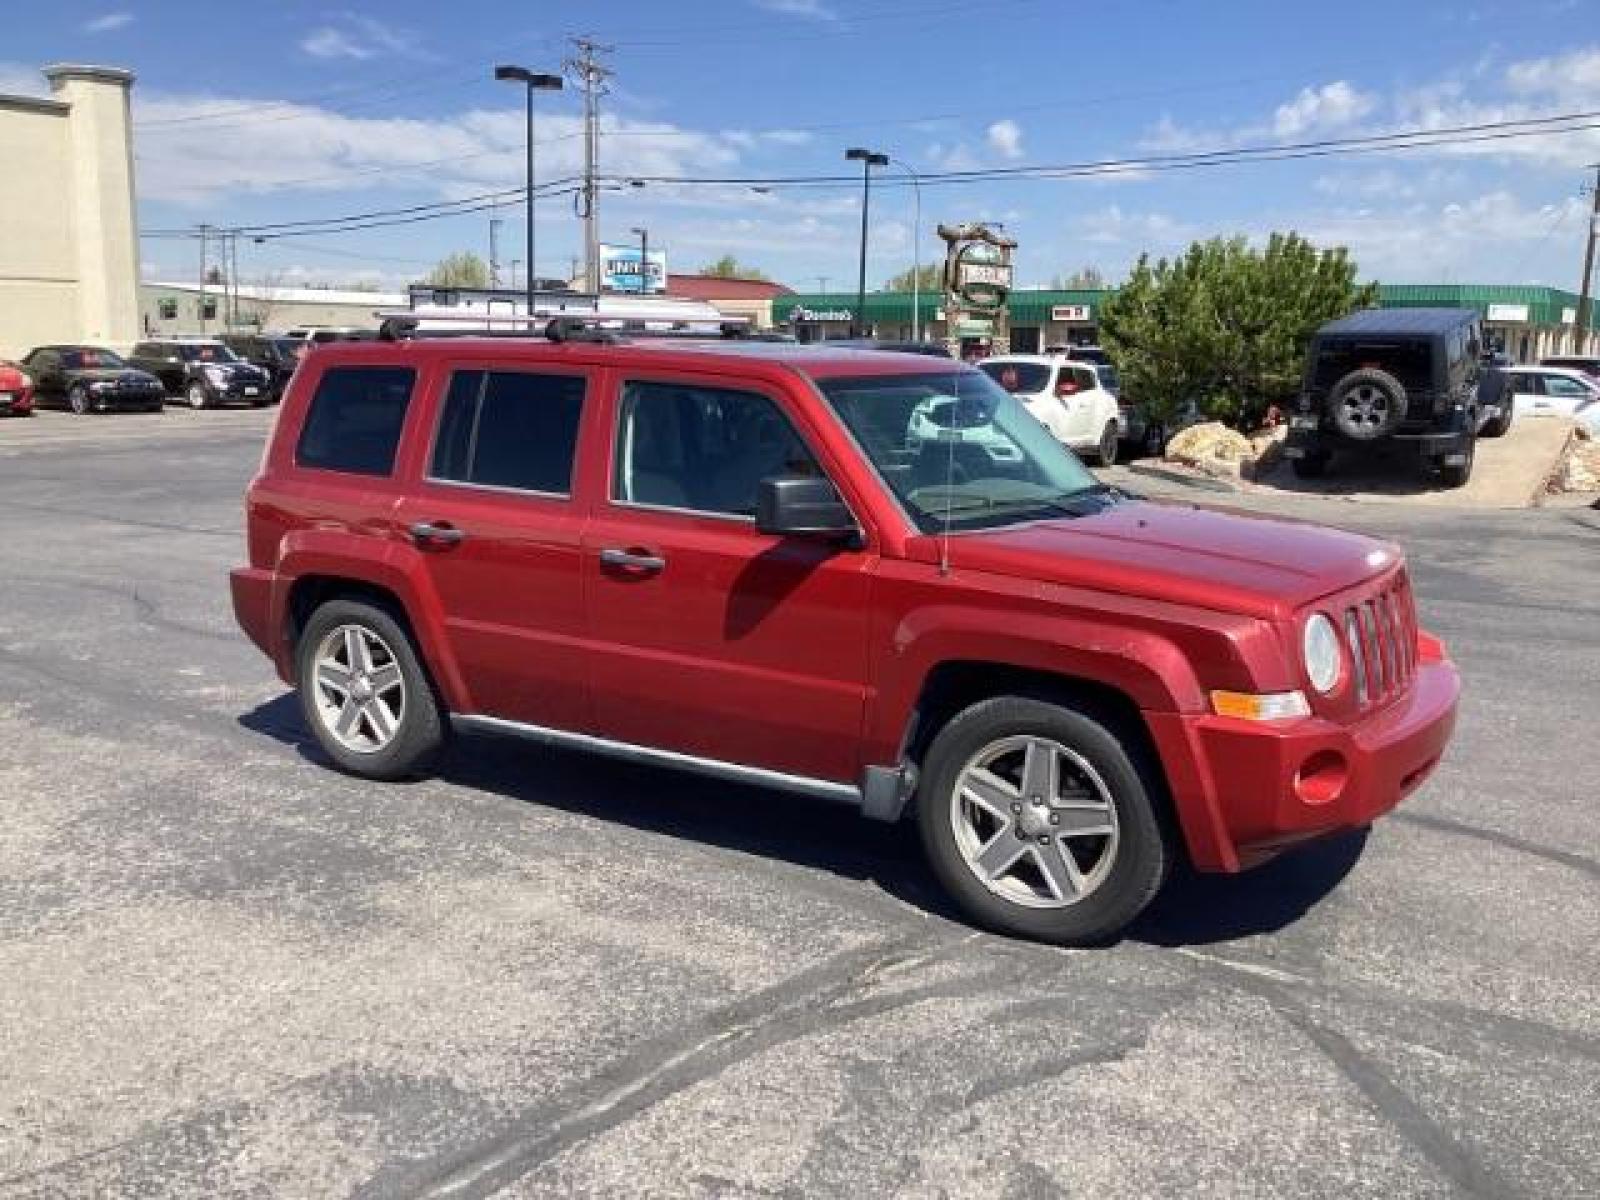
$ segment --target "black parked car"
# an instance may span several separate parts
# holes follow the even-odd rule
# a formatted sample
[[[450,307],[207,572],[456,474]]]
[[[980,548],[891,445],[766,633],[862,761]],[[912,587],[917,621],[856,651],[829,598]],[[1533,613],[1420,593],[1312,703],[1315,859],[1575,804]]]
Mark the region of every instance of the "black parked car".
[[[238,358],[226,345],[216,339],[174,339],[138,343],[130,356],[132,364],[157,376],[169,396],[183,398],[192,408],[201,409],[232,401],[242,401],[258,407],[271,403],[273,383],[267,372]]]
[[[243,360],[266,371],[271,381],[271,397],[274,402],[281,400],[295,369],[310,347],[308,341],[282,335],[260,334],[225,334],[219,340]]]
[[[148,372],[136,369],[114,352],[100,347],[84,345],[51,345],[35,348],[22,360],[35,382],[35,402],[40,406],[65,407],[78,414],[124,409],[158,410],[164,405],[165,393],[160,381]]]
[[[1362,454],[1388,441],[1413,447],[1421,462],[1438,470],[1446,486],[1461,486],[1471,476],[1477,435],[1500,436],[1510,425],[1512,412],[1503,395],[1479,392],[1483,341],[1479,317],[1472,309],[1367,309],[1324,325],[1312,339],[1296,411],[1292,414],[1285,452],[1299,477],[1323,475],[1334,453]]]

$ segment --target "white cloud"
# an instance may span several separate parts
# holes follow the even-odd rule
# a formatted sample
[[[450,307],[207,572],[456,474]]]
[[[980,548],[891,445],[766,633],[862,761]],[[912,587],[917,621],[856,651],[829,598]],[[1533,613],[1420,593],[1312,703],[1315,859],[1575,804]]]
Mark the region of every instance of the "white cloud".
[[[134,18],[132,13],[124,11],[118,11],[105,14],[87,21],[82,28],[85,33],[93,34],[113,31],[131,24]]]
[[[829,21],[838,20],[838,14],[819,0],[755,0],[757,7],[780,14],[815,20]]]
[[[300,43],[301,49],[311,57],[325,59],[349,59],[363,61],[385,56],[398,57],[418,61],[432,60],[435,56],[421,47],[419,37],[415,32],[353,13],[337,13],[332,23],[315,28]]]
[[[1360,92],[1341,79],[1320,88],[1303,88],[1294,100],[1279,106],[1274,115],[1272,129],[1278,137],[1290,137],[1346,127],[1367,116],[1377,107],[1378,100],[1372,95]]]
[[[1003,119],[990,124],[986,131],[986,140],[991,149],[1008,159],[1019,159],[1023,154],[1021,129],[1015,121],[1008,119]]]
[[[141,198],[196,205],[233,193],[289,190],[354,193],[363,189],[403,187],[449,199],[522,184],[525,118],[521,108],[478,109],[428,120],[349,116],[315,106],[281,103],[255,119],[193,120],[197,116],[262,104],[246,96],[172,95],[150,90],[137,96],[136,127],[137,179]],[[686,129],[669,123],[603,117],[601,170],[641,175],[703,174],[738,162],[743,139]],[[539,118],[539,178],[545,182],[570,177],[582,168],[581,118],[552,112]]]

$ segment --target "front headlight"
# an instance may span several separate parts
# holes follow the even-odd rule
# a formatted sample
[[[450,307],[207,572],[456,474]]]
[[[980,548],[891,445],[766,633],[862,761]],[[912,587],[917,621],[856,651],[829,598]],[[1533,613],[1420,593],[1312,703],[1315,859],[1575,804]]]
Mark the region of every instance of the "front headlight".
[[[1303,633],[1303,657],[1307,676],[1317,691],[1326,694],[1332,691],[1339,682],[1343,666],[1343,659],[1337,631],[1331,621],[1321,613],[1314,615],[1306,622]]]
[[[104,380],[92,381],[89,385],[90,390],[94,392],[101,392],[114,389],[116,385],[114,381]]]
[[[24,372],[19,374],[20,386],[24,390],[32,388],[34,382],[31,376]]]

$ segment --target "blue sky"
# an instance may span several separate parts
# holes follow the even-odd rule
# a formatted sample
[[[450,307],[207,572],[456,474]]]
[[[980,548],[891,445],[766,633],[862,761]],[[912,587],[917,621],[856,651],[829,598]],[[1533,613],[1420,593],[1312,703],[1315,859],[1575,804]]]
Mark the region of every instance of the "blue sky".
[[[523,171],[521,93],[489,78],[496,60],[558,71],[573,32],[614,44],[601,169],[615,175],[763,176],[841,172],[845,146],[866,143],[922,171],[1052,163],[1335,137],[1600,109],[1600,0],[1526,0],[1521,4],[1178,2],[1091,7],[1054,0],[677,0],[586,0],[570,3],[134,3],[64,1],[11,18],[0,58],[0,91],[41,91],[39,65],[80,60],[133,68],[139,213],[146,229],[293,221],[453,199],[520,185]],[[1423,151],[1080,180],[994,181],[923,189],[923,260],[938,254],[938,220],[997,219],[1019,240],[1019,280],[1036,284],[1090,264],[1117,278],[1141,252],[1172,253],[1194,237],[1295,228],[1322,244],[1348,244],[1366,276],[1393,281],[1544,282],[1575,289],[1586,217],[1584,164],[1600,161],[1600,131]],[[854,287],[860,187],[655,186],[604,197],[602,236],[622,242],[641,224],[681,271],[730,253],[803,290]],[[487,213],[425,223],[244,245],[240,274],[289,282],[403,281],[455,249],[487,250]],[[888,185],[874,193],[872,281],[912,263],[913,190]],[[540,97],[540,180],[570,177],[581,158],[576,91]],[[562,273],[582,239],[568,196],[539,204],[540,273]],[[142,248],[147,278],[193,274],[192,244],[152,238]],[[523,258],[520,206],[504,209],[503,259]]]

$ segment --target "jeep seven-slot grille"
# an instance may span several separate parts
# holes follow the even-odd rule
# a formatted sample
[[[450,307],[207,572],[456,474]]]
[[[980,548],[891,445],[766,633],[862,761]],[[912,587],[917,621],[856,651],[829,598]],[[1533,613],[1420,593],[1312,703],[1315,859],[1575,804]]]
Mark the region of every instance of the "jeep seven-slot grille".
[[[1363,707],[1380,705],[1400,694],[1410,682],[1416,668],[1417,634],[1414,602],[1405,573],[1399,573],[1384,585],[1383,589],[1346,608],[1343,614],[1344,634],[1351,654],[1357,703]]]

